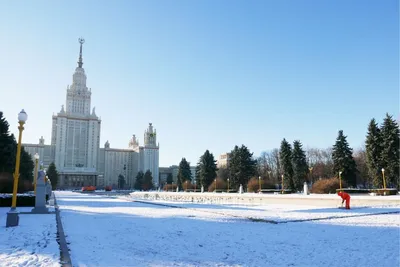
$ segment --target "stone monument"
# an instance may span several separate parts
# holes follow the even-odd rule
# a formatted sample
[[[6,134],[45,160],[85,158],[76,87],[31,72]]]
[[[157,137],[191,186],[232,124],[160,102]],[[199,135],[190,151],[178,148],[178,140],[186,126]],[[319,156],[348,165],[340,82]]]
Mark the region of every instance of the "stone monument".
[[[240,184],[239,193],[242,194],[243,194],[243,188],[242,184]]]
[[[38,172],[38,174],[36,188],[35,206],[32,210],[31,213],[38,214],[46,214],[50,212],[46,206],[46,186],[45,179],[46,173],[42,170]]]
[[[304,184],[304,190],[303,188],[304,195],[308,195],[309,194],[308,187],[307,183],[305,181]]]

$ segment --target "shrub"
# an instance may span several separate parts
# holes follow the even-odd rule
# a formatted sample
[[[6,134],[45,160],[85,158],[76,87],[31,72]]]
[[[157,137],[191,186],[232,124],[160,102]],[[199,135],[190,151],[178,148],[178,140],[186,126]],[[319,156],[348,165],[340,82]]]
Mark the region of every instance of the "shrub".
[[[340,189],[339,180],[337,177],[333,177],[335,178],[323,179],[319,180],[314,183],[311,190],[311,193],[321,194],[336,193],[336,189]],[[342,188],[348,187],[347,186],[346,182],[342,180]]]
[[[181,188],[183,191],[187,190],[191,190],[195,188],[195,185],[190,182],[192,181],[187,181],[187,184],[185,181],[182,185],[182,188]]]
[[[17,194],[17,207],[34,207],[35,205],[35,196],[32,194]],[[0,207],[11,207],[12,201],[12,194],[0,194]]]
[[[218,190],[216,191],[221,190],[227,190],[227,182],[222,179],[218,178],[215,178],[217,179],[213,181],[208,188],[208,192],[214,192],[216,188]]]
[[[258,192],[260,187],[260,183],[261,181],[261,189],[275,189],[275,184],[269,180],[263,179],[260,181],[259,180],[259,179],[254,177],[250,179],[247,185],[247,191],[250,192]]]
[[[175,184],[166,184],[165,186],[164,184],[163,190],[166,191],[176,191],[177,185]]]
[[[0,173],[0,193],[12,193],[13,191],[13,175],[10,173],[1,172],[3,173]],[[34,188],[32,182],[23,179],[19,179],[18,186],[18,193],[23,193],[34,190]]]

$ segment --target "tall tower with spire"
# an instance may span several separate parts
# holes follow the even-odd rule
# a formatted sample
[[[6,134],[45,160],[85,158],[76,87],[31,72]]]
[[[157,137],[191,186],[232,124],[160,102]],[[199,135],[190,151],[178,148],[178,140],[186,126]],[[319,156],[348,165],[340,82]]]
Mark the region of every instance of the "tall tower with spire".
[[[83,68],[82,50],[85,39],[79,38],[80,49],[78,63],[72,78],[72,85],[67,86],[66,95],[66,107],[62,106],[60,112],[53,116],[52,133],[51,143],[53,147],[53,157],[61,178],[60,181],[62,185],[69,186],[95,185],[95,181],[97,176],[97,166],[100,143],[100,136],[101,120],[96,116],[94,107],[91,112],[91,91],[86,84],[87,77]]]
[[[87,78],[84,70],[82,66],[83,65],[82,52],[82,47],[85,41],[83,38],[79,38],[78,40],[80,44],[80,50],[78,64],[73,75],[72,85],[67,87],[66,98],[66,114],[72,114],[89,115],[91,106],[91,90],[86,85],[86,80]]]
[[[153,127],[152,123],[149,123],[148,129],[144,132],[144,144],[143,148],[140,152],[140,157],[141,161],[140,164],[143,172],[150,170],[152,174],[153,179],[153,183],[157,188],[159,185],[159,144],[157,144],[157,135],[156,131]]]

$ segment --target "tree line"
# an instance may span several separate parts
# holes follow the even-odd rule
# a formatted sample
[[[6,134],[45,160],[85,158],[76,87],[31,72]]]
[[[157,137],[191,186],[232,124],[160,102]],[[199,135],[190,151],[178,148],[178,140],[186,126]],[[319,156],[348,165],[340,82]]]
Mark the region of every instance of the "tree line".
[[[0,110],[0,193],[9,193],[13,191],[13,175],[15,168],[17,149],[17,142],[15,136],[9,132],[10,125]],[[20,171],[19,169],[20,175],[19,179],[18,192],[25,192],[33,189],[33,178],[35,165],[31,155],[21,146]],[[51,181],[53,189],[55,189],[58,183],[58,173],[54,163],[51,163],[46,173],[46,174]]]
[[[261,153],[256,159],[245,145],[235,146],[229,154],[229,162],[227,166],[218,168],[213,154],[206,150],[197,163],[195,173],[191,174],[189,162],[183,157],[180,163],[178,171],[177,184],[180,189],[186,181],[191,182],[194,177],[197,183],[207,188],[218,180],[229,181],[230,188],[236,189],[241,185],[246,186],[252,178],[261,178],[265,184],[277,184],[285,188],[295,192],[301,190],[304,182],[312,184],[316,180],[328,178],[339,177],[351,187],[361,186],[368,188],[383,188],[383,168],[387,188],[399,188],[399,179],[400,159],[399,155],[400,137],[399,124],[387,113],[380,127],[374,118],[370,120],[364,146],[355,151],[349,145],[343,130],[339,130],[335,143],[330,147],[324,149],[312,148],[304,149],[300,140],[294,140],[292,145],[284,137],[279,148]],[[172,176],[166,181],[172,183]]]

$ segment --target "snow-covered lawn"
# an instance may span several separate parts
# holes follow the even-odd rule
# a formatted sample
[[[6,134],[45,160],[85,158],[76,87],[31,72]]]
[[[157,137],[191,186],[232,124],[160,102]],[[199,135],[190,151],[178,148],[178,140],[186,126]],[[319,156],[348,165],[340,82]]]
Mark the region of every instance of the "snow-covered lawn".
[[[400,214],[371,215],[372,213],[393,212],[400,212],[400,207],[365,207],[348,211],[330,207],[304,207],[285,205],[254,206],[210,205],[156,202],[159,204],[165,204],[183,207],[175,208],[136,202],[119,197],[110,197],[68,192],[55,192],[61,211],[61,215],[74,266],[303,266],[375,266],[398,266],[400,262],[399,253],[400,247],[399,240]],[[246,217],[261,218],[277,221],[277,224],[250,221]],[[296,219],[306,220],[320,218],[315,221],[285,222]]]
[[[12,266],[19,267],[24,266],[28,267],[35,266],[60,266],[59,261],[60,255],[59,246],[56,240],[57,235],[56,218],[55,214],[19,214],[19,225],[15,227],[6,228],[6,216],[10,208],[0,207],[0,266]],[[33,207],[21,207],[16,209],[20,212],[30,212]]]

